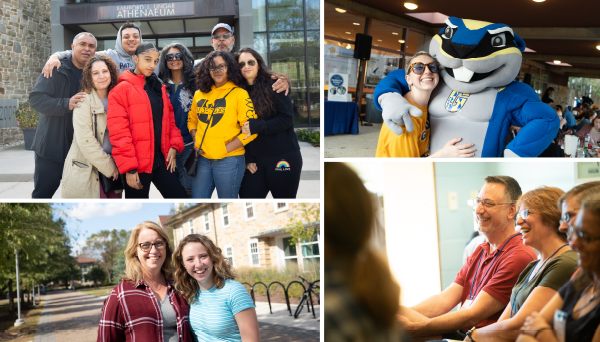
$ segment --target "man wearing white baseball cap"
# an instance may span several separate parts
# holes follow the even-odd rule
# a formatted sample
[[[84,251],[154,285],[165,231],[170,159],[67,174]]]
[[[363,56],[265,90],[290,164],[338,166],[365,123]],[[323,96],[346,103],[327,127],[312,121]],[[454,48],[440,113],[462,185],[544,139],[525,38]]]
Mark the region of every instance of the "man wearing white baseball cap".
[[[235,41],[235,37],[233,35],[233,31],[229,24],[223,23],[219,23],[213,27],[211,34],[211,44],[214,50],[218,50],[223,51],[232,52],[234,45]]]

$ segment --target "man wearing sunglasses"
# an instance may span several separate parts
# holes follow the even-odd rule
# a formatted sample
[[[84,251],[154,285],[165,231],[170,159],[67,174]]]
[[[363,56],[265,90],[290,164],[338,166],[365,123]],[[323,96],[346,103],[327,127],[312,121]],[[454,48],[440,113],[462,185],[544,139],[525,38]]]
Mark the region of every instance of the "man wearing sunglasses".
[[[427,337],[428,341],[442,338],[464,340],[469,330],[475,327],[482,327],[496,322],[509,302],[512,290],[520,274],[529,263],[537,258],[535,251],[530,247],[523,245],[520,233],[515,233],[515,220],[517,213],[516,202],[521,195],[521,188],[516,180],[507,176],[490,176],[485,178],[485,183],[475,200],[477,219],[479,223],[479,230],[486,238],[488,242],[480,244],[468,258],[451,285],[441,293],[433,296],[410,308],[402,306],[398,319],[414,337]],[[451,312],[459,304],[460,310]]]

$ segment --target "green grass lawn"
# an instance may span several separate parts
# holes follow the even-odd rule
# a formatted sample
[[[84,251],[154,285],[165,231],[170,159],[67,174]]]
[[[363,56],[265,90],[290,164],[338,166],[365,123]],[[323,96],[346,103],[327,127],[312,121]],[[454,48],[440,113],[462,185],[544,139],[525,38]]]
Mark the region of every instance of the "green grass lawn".
[[[76,289],[79,293],[80,292],[93,296],[98,297],[108,296],[111,290],[116,286],[113,285],[109,285],[111,286],[102,286],[97,289],[93,288]]]
[[[13,335],[15,339],[6,340],[4,341],[17,342],[33,341],[37,327],[45,301],[44,300],[38,301],[36,299],[36,307],[31,307],[26,309],[22,308],[21,317],[26,323],[18,327],[14,326],[15,319],[9,317],[9,307],[8,303],[2,304],[0,306],[0,333],[5,339],[9,335]]]

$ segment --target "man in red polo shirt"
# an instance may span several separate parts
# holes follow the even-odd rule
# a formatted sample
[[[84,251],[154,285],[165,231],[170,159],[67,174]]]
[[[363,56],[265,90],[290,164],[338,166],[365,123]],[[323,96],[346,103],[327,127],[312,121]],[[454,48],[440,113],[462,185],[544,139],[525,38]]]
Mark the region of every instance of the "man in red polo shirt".
[[[531,248],[523,245],[520,233],[515,232],[515,217],[517,213],[516,202],[521,195],[521,188],[515,179],[507,176],[488,176],[475,202],[477,203],[476,212],[480,232],[486,236],[488,242],[479,245],[469,257],[451,285],[441,293],[433,296],[410,308],[402,307],[398,318],[405,328],[414,337],[414,341],[447,338],[464,340],[466,331],[475,326],[482,327],[496,322],[504,309],[509,303],[511,292],[521,272],[529,263],[537,258],[535,251]],[[450,311],[460,303],[460,310]]]

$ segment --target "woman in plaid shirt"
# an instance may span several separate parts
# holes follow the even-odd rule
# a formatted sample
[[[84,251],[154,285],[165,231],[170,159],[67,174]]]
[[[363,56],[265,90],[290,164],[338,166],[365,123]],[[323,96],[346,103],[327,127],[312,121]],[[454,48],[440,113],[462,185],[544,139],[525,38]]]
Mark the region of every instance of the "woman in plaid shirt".
[[[132,232],[125,252],[126,262],[126,274],[120,278],[124,280],[113,289],[104,303],[98,333],[97,342],[124,341],[192,342],[188,317],[189,313],[189,307],[186,303],[184,297],[176,291],[172,283],[173,276],[172,249],[170,241],[166,231],[154,222],[146,221],[136,226]]]

